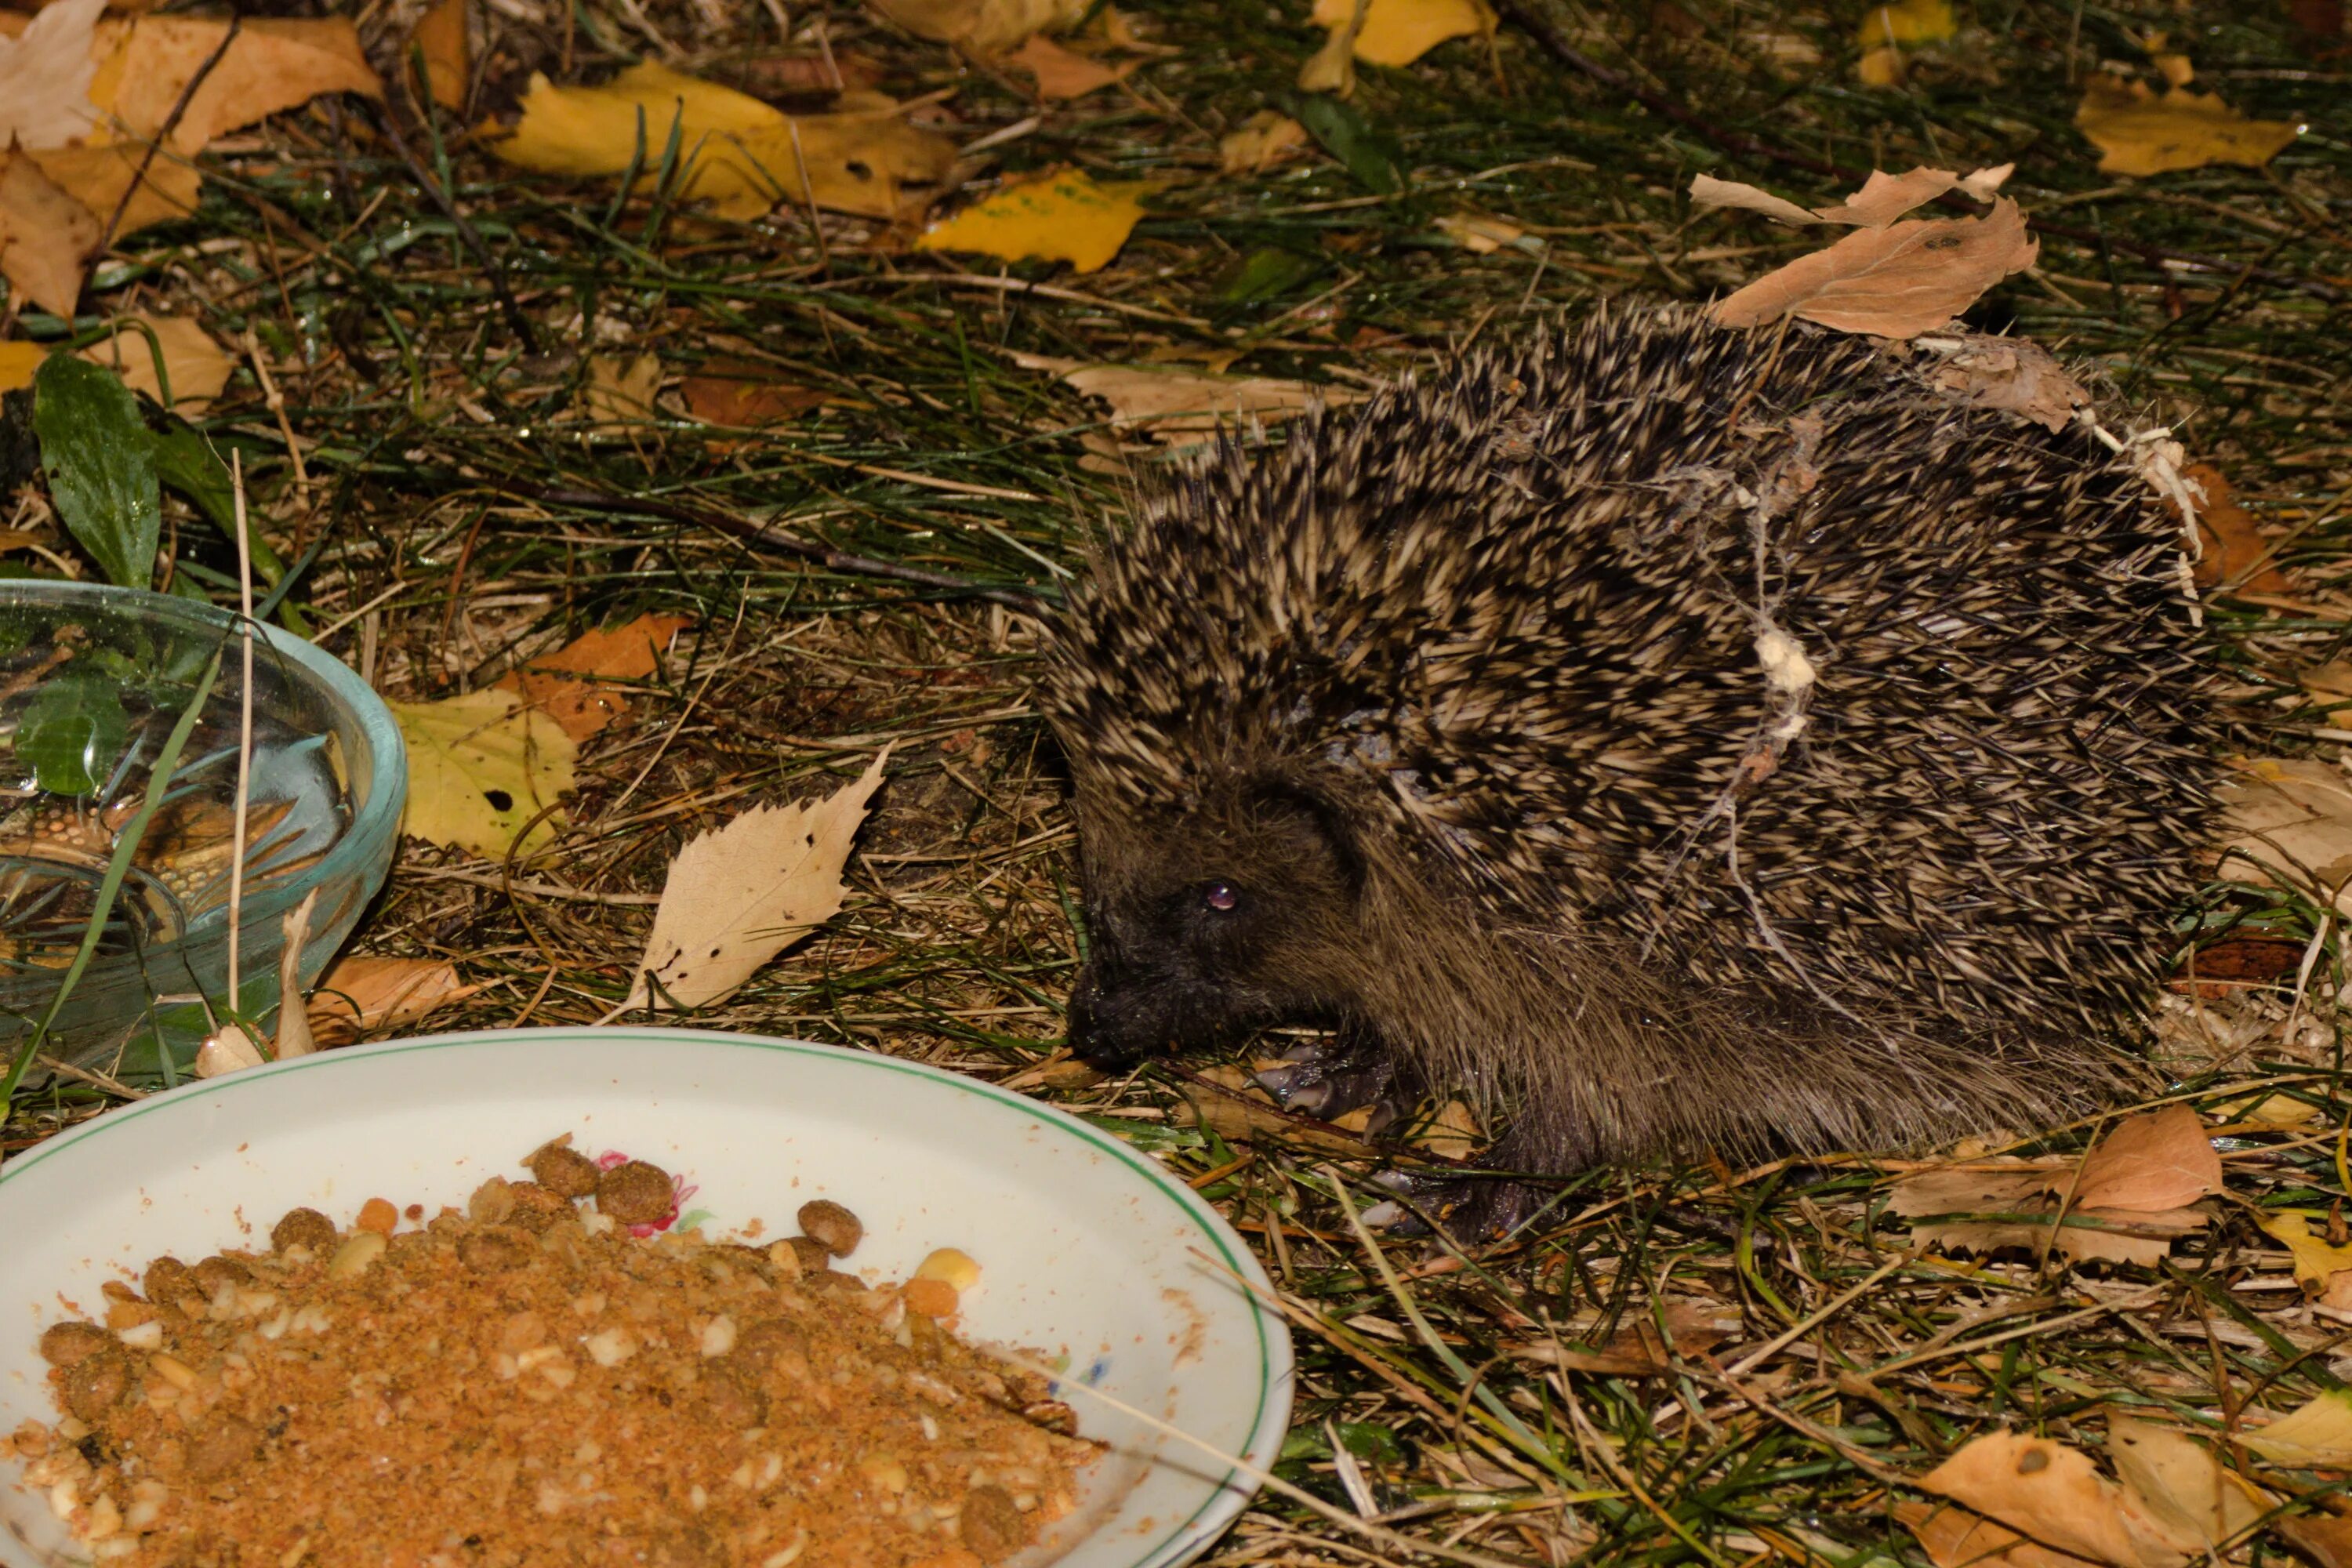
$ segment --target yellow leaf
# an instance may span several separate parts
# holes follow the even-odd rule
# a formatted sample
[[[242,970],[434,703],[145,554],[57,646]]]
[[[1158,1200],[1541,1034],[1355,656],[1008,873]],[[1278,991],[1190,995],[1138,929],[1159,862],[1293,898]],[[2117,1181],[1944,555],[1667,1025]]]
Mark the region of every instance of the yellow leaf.
[[[2108,1423],[2108,1456],[2121,1481],[2168,1538],[2210,1551],[2237,1537],[2268,1511],[2274,1500],[2221,1465],[2212,1451],[2175,1429],[2111,1415]]]
[[[629,356],[593,354],[588,363],[589,378],[581,394],[581,409],[596,434],[619,434],[656,418],[654,400],[662,377],[662,364],[656,354],[645,353]]]
[[[840,878],[869,799],[882,781],[887,748],[859,779],[817,803],[755,807],[689,842],[671,864],[636,981],[625,1006],[694,1007],[721,999],[738,988],[779,952],[839,910],[846,890]]]
[[[868,216],[891,216],[941,179],[954,160],[954,147],[942,137],[909,125],[890,111],[793,118],[746,94],[651,64],[640,64],[599,87],[556,87],[534,73],[514,134],[490,144],[495,154],[523,168],[573,176],[618,175],[638,163],[650,181],[674,132],[680,145],[679,195],[709,203],[721,216],[748,221],[786,200]]]
[[[1895,1516],[1916,1535],[1936,1568],[2097,1568],[2087,1560],[2046,1549],[2002,1525],[1950,1504],[1906,1501],[1895,1504]]]
[[[2277,1464],[2300,1468],[2352,1469],[2352,1390],[2336,1389],[2322,1394],[2299,1409],[2257,1430],[2241,1430],[2237,1439],[2247,1448]]]
[[[1265,110],[1255,112],[1242,127],[1222,137],[1218,144],[1222,172],[1229,175],[1262,172],[1306,144],[1308,133],[1299,122],[1275,110]]]
[[[163,401],[163,384],[156,363],[159,349],[164,374],[168,374],[174,408],[188,413],[202,411],[216,398],[233,373],[236,362],[191,319],[176,317],[128,318],[110,321],[113,335],[79,352],[81,358],[117,371],[129,389]]]
[[[1369,0],[1361,26],[1353,40],[1353,58],[1369,64],[1395,67],[1410,64],[1439,44],[1459,37],[1491,34],[1497,22],[1494,12],[1481,0]],[[1316,0],[1312,20],[1329,30],[1344,29],[1354,18],[1356,0]]]
[[[49,179],[102,221],[121,212],[113,234],[119,238],[156,223],[184,217],[196,210],[203,175],[188,153],[163,147],[148,158],[149,143],[142,142],[107,142],[95,144],[42,151],[27,154]]]
[[[137,138],[152,138],[179,110],[171,146],[192,153],[226,133],[329,92],[350,91],[381,100],[383,83],[366,61],[351,19],[247,17],[223,52],[226,21],[174,16],[146,16],[130,23],[111,54],[101,61],[90,92],[93,101]],[[215,61],[185,104],[179,101],[207,60]]]
[[[1475,254],[1488,254],[1507,246],[1517,247],[1526,240],[1526,230],[1507,220],[1469,212],[1462,212],[1441,216],[1434,226],[1457,244]]]
[[[916,240],[919,250],[973,251],[1008,260],[1033,258],[1069,261],[1079,274],[1098,270],[1116,255],[1143,214],[1142,197],[1158,188],[1156,182],[1097,183],[1080,171],[1059,171],[1022,180],[930,226]]]
[[[2215,96],[2175,86],[2159,94],[2139,81],[2102,75],[2092,79],[2074,119],[2078,129],[2101,150],[2100,172],[2140,176],[2224,163],[2257,167],[2265,163],[2297,138],[2304,127],[2285,122],[2249,120]]]
[[[431,842],[467,848],[493,859],[528,851],[552,837],[561,814],[540,814],[572,787],[575,744],[552,718],[523,705],[513,692],[491,689],[424,704],[389,703],[408,745],[410,784],[403,831]]]
[[[1468,1104],[1459,1099],[1447,1100],[1413,1136],[1413,1142],[1432,1154],[1441,1158],[1465,1161],[1475,1157],[1486,1142]]]
[[[1902,85],[1906,77],[1903,51],[1892,46],[1880,45],[1864,49],[1857,62],[1857,78],[1865,87],[1890,88]]]
[[[2086,1453],[2051,1439],[2002,1430],[1974,1438],[1916,1482],[1924,1489],[1937,1493],[2064,1553],[2125,1568],[2181,1568],[2200,1543],[2177,1536],[2136,1492],[2101,1476]]]
[[[1949,39],[1956,32],[1955,16],[1948,0],[1900,0],[1896,3],[1872,7],[1858,28],[1857,42],[1864,49],[1881,47],[1910,47]]]
[[[422,56],[426,89],[433,102],[452,111],[463,109],[469,86],[471,61],[466,0],[435,0],[417,24],[411,37],[413,45]]]
[[[38,344],[18,341],[0,342],[0,394],[29,388],[40,364],[48,352]]]
[[[2325,1289],[2333,1275],[2352,1269],[2352,1246],[2336,1246],[2312,1233],[2309,1217],[2300,1212],[2278,1210],[2263,1213],[2256,1218],[2260,1229],[2289,1247],[2297,1281],[2309,1288]]]
[[[921,37],[954,44],[982,55],[992,55],[1011,47],[1035,32],[1073,23],[1087,10],[1087,0],[874,0],[875,8],[893,22]]]

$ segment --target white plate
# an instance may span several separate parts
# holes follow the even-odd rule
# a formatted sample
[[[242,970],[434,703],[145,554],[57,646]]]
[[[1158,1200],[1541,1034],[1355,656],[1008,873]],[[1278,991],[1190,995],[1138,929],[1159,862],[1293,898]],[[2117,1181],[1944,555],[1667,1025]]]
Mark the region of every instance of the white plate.
[[[488,1174],[520,1175],[520,1157],[562,1131],[592,1155],[614,1149],[666,1167],[695,1185],[683,1217],[719,1239],[757,1220],[768,1238],[793,1233],[798,1205],[819,1195],[842,1202],[864,1219],[867,1237],[845,1266],[901,1279],[934,1247],[958,1246],[983,1266],[961,1322],[970,1338],[1067,1356],[1071,1374],[1261,1469],[1276,1461],[1291,1405],[1291,1352],[1285,1325],[1243,1286],[1267,1292],[1265,1278],[1231,1227],[1151,1159],[1074,1118],[972,1079],[878,1055],[804,1043],[695,1031],[610,1028],[520,1030],[435,1037],[327,1053],[185,1087],[110,1112],[0,1167],[0,1433],[54,1414],[35,1339],[65,1308],[100,1309],[100,1286],[168,1251],[190,1261],[226,1246],[267,1245],[265,1230],[288,1207],[308,1204],[348,1225],[364,1199],[458,1205]],[[1174,1568],[1206,1549],[1255,1489],[1239,1473],[1070,1389],[1082,1433],[1113,1446],[1091,1472],[1079,1508],[1030,1560],[1072,1568]],[[0,1463],[0,1565],[28,1568],[79,1563],[40,1496],[18,1489],[13,1466]]]

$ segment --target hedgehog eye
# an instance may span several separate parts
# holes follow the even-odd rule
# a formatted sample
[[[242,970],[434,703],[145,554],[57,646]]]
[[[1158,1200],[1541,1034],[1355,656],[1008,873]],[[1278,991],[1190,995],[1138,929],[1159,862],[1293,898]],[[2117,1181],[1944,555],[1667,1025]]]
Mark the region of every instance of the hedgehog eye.
[[[1201,891],[1202,904],[1208,910],[1218,912],[1228,912],[1236,909],[1241,901],[1239,890],[1227,881],[1216,880],[1204,885]]]

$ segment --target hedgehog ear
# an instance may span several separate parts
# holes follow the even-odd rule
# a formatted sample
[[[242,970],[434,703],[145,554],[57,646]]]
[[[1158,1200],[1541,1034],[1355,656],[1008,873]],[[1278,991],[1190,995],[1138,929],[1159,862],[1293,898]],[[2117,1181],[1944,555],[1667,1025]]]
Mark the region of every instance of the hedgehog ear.
[[[1252,783],[1246,795],[1255,815],[1265,821],[1293,826],[1299,835],[1327,850],[1350,896],[1361,893],[1366,875],[1366,862],[1346,814],[1333,799],[1312,785],[1290,777],[1263,777]]]

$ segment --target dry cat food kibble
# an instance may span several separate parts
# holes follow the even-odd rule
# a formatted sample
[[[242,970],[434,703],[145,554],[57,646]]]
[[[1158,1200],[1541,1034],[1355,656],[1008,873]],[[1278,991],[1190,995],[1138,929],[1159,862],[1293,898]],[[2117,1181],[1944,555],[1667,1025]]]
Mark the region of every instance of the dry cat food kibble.
[[[315,1209],[293,1208],[270,1228],[270,1251],[152,1260],[138,1286],[108,1282],[103,1322],[53,1323],[39,1341],[61,1417],[0,1439],[98,1562],[150,1568],[981,1568],[1016,1552],[1072,1508],[1076,1472],[1096,1455],[1041,1380],[962,1344],[940,1325],[978,1276],[963,1253],[941,1248],[905,1285],[873,1288],[832,1266],[863,1239],[859,1216],[830,1200],[800,1208],[803,1234],[761,1247],[705,1241],[694,1231],[638,1239],[627,1228],[668,1220],[677,1191],[667,1173],[637,1160],[602,1167],[558,1140],[525,1161],[536,1180],[485,1182],[467,1205],[404,1232],[392,1204],[372,1198],[346,1230]]]

